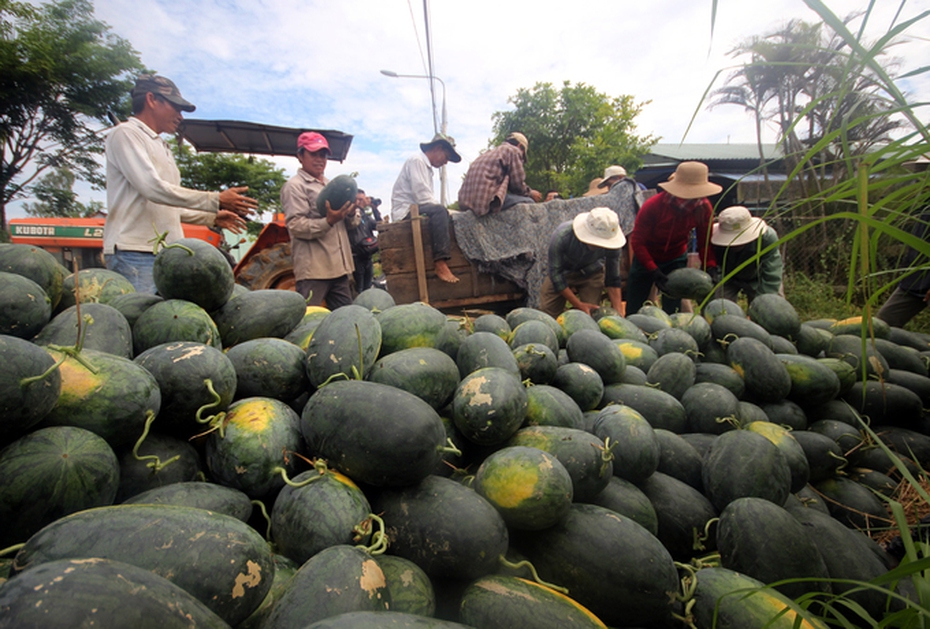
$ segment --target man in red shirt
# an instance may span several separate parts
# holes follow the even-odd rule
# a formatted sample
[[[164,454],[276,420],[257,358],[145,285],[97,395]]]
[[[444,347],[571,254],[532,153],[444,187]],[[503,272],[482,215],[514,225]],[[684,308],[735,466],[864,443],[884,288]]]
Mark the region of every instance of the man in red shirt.
[[[669,273],[676,269],[685,267],[687,262],[687,249],[692,229],[696,230],[698,251],[702,265],[713,277],[717,271],[712,249],[708,247],[713,208],[707,197],[721,192],[722,187],[708,181],[708,166],[699,162],[682,162],[667,182],[658,184],[662,191],[647,200],[639,211],[630,240],[633,258],[627,284],[626,314],[636,313],[646,301],[653,283],[662,291]],[[680,310],[680,301],[663,295],[662,308],[670,314]]]

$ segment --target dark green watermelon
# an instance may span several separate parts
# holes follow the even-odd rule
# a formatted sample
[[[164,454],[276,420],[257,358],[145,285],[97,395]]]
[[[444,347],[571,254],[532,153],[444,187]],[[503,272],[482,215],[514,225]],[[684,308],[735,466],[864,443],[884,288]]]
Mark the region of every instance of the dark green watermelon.
[[[0,335],[0,362],[5,366],[0,372],[0,444],[4,444],[25,433],[40,421],[56,405],[61,389],[61,376],[54,358],[42,348],[28,341],[9,335]]]
[[[192,238],[182,238],[162,248],[155,257],[153,268],[153,280],[160,295],[167,299],[181,299],[195,303],[209,312],[219,309],[231,296],[235,282],[232,269],[227,259],[217,248],[203,240]]]
[[[218,310],[212,313],[213,318],[222,340],[222,345],[227,348],[248,340],[265,337],[283,338],[300,323],[306,311],[306,301],[299,293],[285,290],[264,289],[250,291],[231,298]]]
[[[0,333],[26,339],[30,339],[44,327],[50,320],[52,311],[51,300],[39,284],[22,275],[0,271],[0,292],[3,296],[0,306]]]
[[[32,245],[8,243],[0,245],[0,272],[14,273],[29,278],[40,286],[49,298],[53,310],[57,307],[62,295],[64,278],[69,274],[68,270],[58,262],[52,254],[42,248]]]
[[[138,355],[153,347],[166,343],[186,341],[206,344],[219,349],[223,349],[223,342],[216,324],[207,312],[197,304],[184,300],[171,299],[157,303],[148,308],[137,320],[132,329],[134,353]]]
[[[77,307],[73,306],[59,312],[35,337],[34,342],[42,346],[77,346],[79,332],[82,340],[82,348],[104,352],[131,359],[133,355],[132,333],[130,324],[120,312],[108,304],[89,303],[81,305],[79,321]]]

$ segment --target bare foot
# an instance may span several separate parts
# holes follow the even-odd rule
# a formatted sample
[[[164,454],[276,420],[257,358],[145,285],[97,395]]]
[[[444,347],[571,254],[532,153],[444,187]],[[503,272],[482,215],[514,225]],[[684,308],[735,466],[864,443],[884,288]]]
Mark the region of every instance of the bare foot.
[[[459,282],[459,278],[453,274],[444,260],[436,260],[434,263],[434,267],[437,277],[444,282],[453,283]]]

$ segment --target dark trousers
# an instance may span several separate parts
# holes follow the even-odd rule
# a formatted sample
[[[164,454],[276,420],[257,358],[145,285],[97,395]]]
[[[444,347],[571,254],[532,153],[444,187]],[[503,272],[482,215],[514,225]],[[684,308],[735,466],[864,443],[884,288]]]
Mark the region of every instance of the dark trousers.
[[[626,315],[634,314],[642,307],[647,300],[653,284],[652,274],[634,257],[630,270],[627,283],[626,298]],[[658,267],[667,275],[677,269],[686,267],[687,261],[686,254],[666,262],[658,263]],[[670,314],[680,311],[681,305],[681,299],[673,299],[663,294],[661,298],[663,311]]]
[[[355,269],[353,276],[357,293],[359,293],[372,287],[373,281],[373,261],[371,256],[361,256],[353,255]]]
[[[911,293],[898,286],[876,314],[877,318],[881,319],[891,326],[903,328],[912,318],[924,310],[928,304],[922,296]]]
[[[307,300],[308,305],[315,306],[323,305],[325,299],[327,309],[331,311],[339,307],[351,304],[353,300],[350,287],[348,274],[341,277],[327,280],[310,279],[306,280],[297,280],[295,288]]]
[[[450,219],[447,208],[439,204],[424,204],[418,206],[419,214],[428,217],[427,225],[431,236],[433,256],[433,260],[446,260],[451,258]],[[405,218],[410,218],[408,214]]]

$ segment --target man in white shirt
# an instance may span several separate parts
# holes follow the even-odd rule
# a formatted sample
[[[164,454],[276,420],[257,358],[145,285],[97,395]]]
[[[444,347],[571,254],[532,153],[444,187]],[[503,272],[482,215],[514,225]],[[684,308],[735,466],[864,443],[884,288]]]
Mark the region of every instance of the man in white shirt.
[[[107,199],[108,211],[104,232],[104,251],[107,267],[126,276],[139,292],[156,293],[152,273],[154,260],[153,241],[159,235],[167,233],[166,243],[183,237],[182,222],[216,226],[240,233],[246,224],[244,220],[257,206],[257,201],[242,194],[248,187],[235,187],[219,192],[199,191],[180,187],[180,174],[168,144],[159,135],[163,133],[174,133],[182,119],[182,111],[193,112],[194,105],[182,98],[177,86],[167,78],[155,75],[140,75],[131,93],[133,116],[113,129],[107,137],[105,145],[107,164]]]
[[[437,202],[433,193],[433,168],[440,168],[449,162],[457,163],[461,161],[461,156],[456,152],[454,140],[438,132],[430,142],[420,144],[420,152],[412,156],[405,162],[392,190],[391,222],[396,222],[409,217],[410,205],[418,205],[419,214],[428,216],[428,226],[431,236],[435,273],[440,280],[452,283],[460,281],[449,269],[447,262],[451,257],[450,224],[450,220],[447,208]]]

